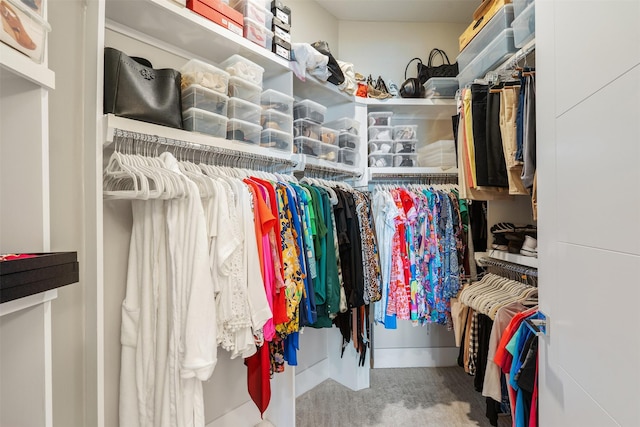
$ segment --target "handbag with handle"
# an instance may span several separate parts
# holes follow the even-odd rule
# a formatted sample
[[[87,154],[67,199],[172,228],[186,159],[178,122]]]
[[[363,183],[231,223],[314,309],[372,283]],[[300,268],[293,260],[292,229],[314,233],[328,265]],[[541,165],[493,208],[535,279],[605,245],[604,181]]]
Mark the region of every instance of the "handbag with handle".
[[[154,69],[148,60],[141,58],[133,58],[116,49],[107,47],[104,52],[104,93],[103,108],[105,114],[112,113],[119,116],[180,129],[182,128],[181,97],[181,75],[179,71],[172,69]]]
[[[458,74],[458,63],[451,64],[447,55],[442,49],[434,48],[430,53],[428,62],[426,66],[421,62],[418,65],[418,76],[423,84],[432,77],[456,77]],[[433,65],[438,55],[442,60],[443,64],[436,66]]]
[[[423,64],[421,59],[416,57],[410,60],[405,69],[405,80],[401,86],[399,93],[402,98],[425,98],[425,89],[419,75],[416,77],[407,78],[407,72],[410,66],[413,61],[418,60],[418,72]]]

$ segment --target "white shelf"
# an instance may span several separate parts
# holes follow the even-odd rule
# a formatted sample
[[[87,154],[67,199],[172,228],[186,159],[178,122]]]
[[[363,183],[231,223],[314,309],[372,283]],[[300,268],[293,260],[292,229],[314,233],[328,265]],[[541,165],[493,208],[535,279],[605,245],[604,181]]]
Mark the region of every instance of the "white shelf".
[[[155,40],[155,46],[160,42],[172,48],[190,52],[192,57],[198,57],[218,64],[234,54],[239,54],[259,64],[265,68],[265,78],[289,72],[289,62],[266,49],[195,13],[188,9],[168,0],[106,0],[106,19],[131,29],[130,35],[134,37],[137,32],[142,38]]]
[[[367,105],[368,112],[387,111],[392,111],[397,114],[401,114],[408,118],[419,118],[433,120],[439,120],[450,119],[456,112],[456,103],[454,99],[439,99],[405,98],[391,98],[384,100],[357,97],[356,102]]]
[[[7,45],[0,43],[0,66],[3,70],[1,74],[3,80],[7,76],[4,70],[8,71],[12,74],[30,81],[40,86],[45,89],[51,90],[55,89],[55,73],[49,69],[44,65],[36,63],[30,58]]]
[[[171,140],[188,143],[196,146],[215,147],[239,153],[246,153],[271,158],[275,161],[291,161],[292,154],[288,152],[280,151],[238,141],[233,141],[204,134],[148,123],[116,116],[109,114],[104,117],[105,123],[104,128],[106,132],[104,139],[104,147],[108,146],[113,143],[116,130],[120,130],[160,138],[165,138]]]
[[[508,252],[495,250],[491,250],[489,253],[489,257],[496,259],[526,266],[534,268],[538,268],[538,259],[534,257],[529,257],[517,254],[513,254]]]
[[[339,89],[338,86],[328,82],[323,82],[311,75],[307,75],[304,82],[294,75],[293,84],[293,89],[295,96],[301,99],[310,99],[326,107],[353,102],[355,97],[344,92]]]
[[[35,306],[57,298],[57,289],[52,289],[43,292],[27,296],[0,304],[0,317]]]
[[[397,178],[408,177],[415,178],[420,176],[453,174],[457,174],[458,172],[457,168],[452,168],[444,170],[442,168],[434,167],[380,167],[378,168],[372,167],[368,169],[368,179],[373,179],[383,177],[399,177]]]

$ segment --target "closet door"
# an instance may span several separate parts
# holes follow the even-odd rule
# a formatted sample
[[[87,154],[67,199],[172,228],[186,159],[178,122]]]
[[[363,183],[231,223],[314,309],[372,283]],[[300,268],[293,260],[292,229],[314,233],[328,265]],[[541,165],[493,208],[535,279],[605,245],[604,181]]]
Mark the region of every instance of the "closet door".
[[[636,366],[640,353],[640,335],[637,330],[637,303],[640,293],[635,277],[640,265],[640,199],[637,195],[640,182],[640,136],[638,96],[640,92],[640,0],[610,1],[536,2],[536,60],[538,80],[538,145],[540,296],[541,308],[550,318],[549,334],[540,344],[540,426],[577,425],[586,426],[639,425],[640,408],[636,403],[640,397],[640,373]],[[594,52],[606,52],[607,59],[593,63]]]

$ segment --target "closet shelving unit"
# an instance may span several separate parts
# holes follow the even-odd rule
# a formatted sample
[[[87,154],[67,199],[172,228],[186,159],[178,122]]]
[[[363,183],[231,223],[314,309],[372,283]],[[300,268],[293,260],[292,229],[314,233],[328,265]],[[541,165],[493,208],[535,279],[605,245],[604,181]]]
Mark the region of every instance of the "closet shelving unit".
[[[40,64],[0,42],[0,254],[21,252],[42,253],[50,251],[49,158],[48,92],[55,88],[55,73],[48,68],[46,59]],[[57,289],[53,289],[0,304],[0,425],[25,425],[52,426],[52,356],[51,301],[57,297]]]

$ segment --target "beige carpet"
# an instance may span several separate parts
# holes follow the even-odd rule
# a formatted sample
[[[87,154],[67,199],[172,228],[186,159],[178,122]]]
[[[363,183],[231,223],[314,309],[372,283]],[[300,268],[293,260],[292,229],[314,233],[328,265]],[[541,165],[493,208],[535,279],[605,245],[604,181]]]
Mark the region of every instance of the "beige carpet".
[[[347,426],[376,427],[417,426],[446,427],[491,426],[485,415],[485,398],[473,388],[473,378],[469,376],[459,367],[450,368],[415,368],[371,369],[370,388],[365,390],[353,391],[332,380],[327,380],[312,390],[300,396],[296,401],[296,427],[338,427]],[[499,427],[510,427],[511,417],[499,417]]]

